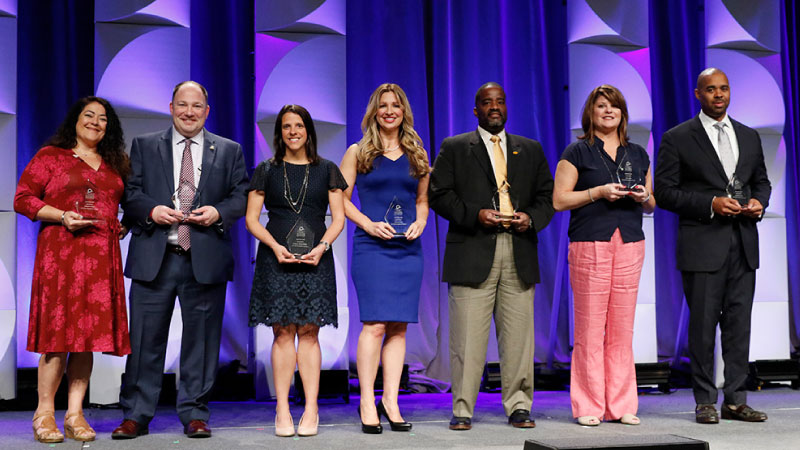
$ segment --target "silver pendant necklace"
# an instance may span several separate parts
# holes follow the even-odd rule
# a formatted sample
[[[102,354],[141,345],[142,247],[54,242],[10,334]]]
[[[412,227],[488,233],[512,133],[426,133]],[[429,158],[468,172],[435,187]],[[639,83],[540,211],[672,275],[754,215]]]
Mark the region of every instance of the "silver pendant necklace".
[[[305,173],[303,182],[298,193],[297,201],[294,199],[292,195],[286,168],[287,163],[283,160],[284,190],[284,197],[292,210],[299,215],[302,210],[308,189],[309,171],[310,163],[305,165]]]
[[[619,180],[615,178],[608,166],[605,160],[604,154],[604,151],[602,151],[598,148],[595,145],[595,148],[597,151],[605,168],[609,175],[612,183],[619,183]],[[627,149],[623,147],[624,152],[623,156],[622,161],[624,161],[627,154]],[[615,163],[616,165],[616,160]]]

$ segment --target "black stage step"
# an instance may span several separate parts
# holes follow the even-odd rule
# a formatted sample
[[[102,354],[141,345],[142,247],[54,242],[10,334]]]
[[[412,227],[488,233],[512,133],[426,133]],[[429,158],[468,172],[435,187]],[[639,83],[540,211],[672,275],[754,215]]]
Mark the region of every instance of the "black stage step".
[[[588,450],[592,449],[615,450],[633,450],[637,449],[654,450],[708,450],[709,446],[707,442],[670,434],[666,435],[604,435],[576,438],[562,438],[527,440],[524,446],[524,450]]]

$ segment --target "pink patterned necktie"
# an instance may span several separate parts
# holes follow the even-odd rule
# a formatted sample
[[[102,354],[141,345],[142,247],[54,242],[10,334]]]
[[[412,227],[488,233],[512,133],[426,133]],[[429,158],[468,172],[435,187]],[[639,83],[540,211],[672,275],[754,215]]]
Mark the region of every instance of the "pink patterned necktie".
[[[192,139],[184,139],[185,144],[182,159],[179,182],[179,190],[178,194],[182,212],[186,218],[191,211],[196,191],[194,180],[194,168],[191,150]],[[187,250],[191,247],[190,232],[190,225],[181,222],[178,226],[178,244],[182,249]]]

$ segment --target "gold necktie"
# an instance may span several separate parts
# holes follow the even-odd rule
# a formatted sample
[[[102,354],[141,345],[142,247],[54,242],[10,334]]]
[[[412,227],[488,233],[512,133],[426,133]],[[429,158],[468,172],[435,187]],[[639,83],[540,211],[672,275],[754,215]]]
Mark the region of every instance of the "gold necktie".
[[[496,183],[498,187],[499,209],[503,216],[514,216],[514,209],[510,199],[509,190],[510,186],[507,181],[507,167],[505,158],[500,144],[500,140],[499,136],[493,135],[490,139],[493,143],[494,168]],[[509,226],[506,222],[505,226]]]

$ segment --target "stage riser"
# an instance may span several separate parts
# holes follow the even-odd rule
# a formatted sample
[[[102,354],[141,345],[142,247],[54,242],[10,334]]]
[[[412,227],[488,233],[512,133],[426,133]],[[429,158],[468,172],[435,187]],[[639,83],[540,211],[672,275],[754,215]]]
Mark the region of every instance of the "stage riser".
[[[587,438],[527,440],[522,450],[708,450],[710,445],[706,442],[675,435],[630,436],[618,435],[604,435]]]

